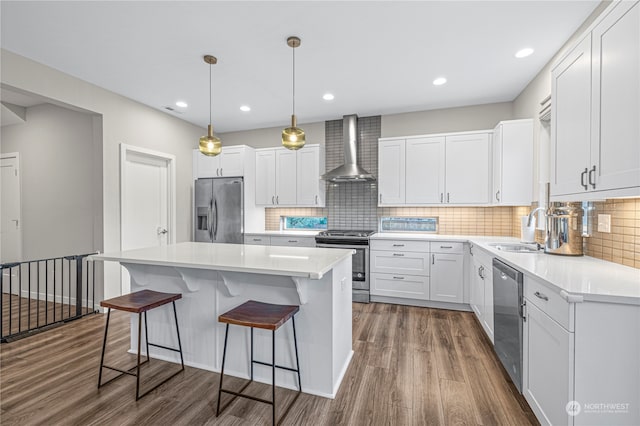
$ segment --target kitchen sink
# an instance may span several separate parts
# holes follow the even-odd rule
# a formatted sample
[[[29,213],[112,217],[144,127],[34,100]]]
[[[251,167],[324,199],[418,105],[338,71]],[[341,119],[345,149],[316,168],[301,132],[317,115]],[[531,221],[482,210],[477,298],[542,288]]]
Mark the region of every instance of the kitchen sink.
[[[488,245],[502,251],[508,252],[523,253],[537,253],[540,251],[537,245],[520,243],[489,243]]]

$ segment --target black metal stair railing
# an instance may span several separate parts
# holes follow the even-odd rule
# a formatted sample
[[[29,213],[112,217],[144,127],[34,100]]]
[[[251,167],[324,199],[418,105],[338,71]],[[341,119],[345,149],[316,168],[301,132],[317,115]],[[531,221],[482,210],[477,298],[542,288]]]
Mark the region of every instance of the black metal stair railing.
[[[1,281],[0,302],[0,341],[3,343],[27,336],[33,333],[97,312],[95,301],[95,274],[94,263],[87,260],[88,256],[96,253],[83,254],[20,262],[0,264]]]

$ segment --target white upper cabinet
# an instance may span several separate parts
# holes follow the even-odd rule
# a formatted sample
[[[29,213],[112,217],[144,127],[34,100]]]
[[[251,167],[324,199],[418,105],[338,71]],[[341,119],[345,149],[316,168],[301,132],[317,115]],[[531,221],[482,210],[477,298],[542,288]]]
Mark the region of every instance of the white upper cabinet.
[[[234,146],[224,147],[223,145],[222,152],[216,156],[207,156],[200,153],[199,150],[193,150],[193,171],[194,179],[201,178],[230,177],[244,176],[244,170],[246,155],[252,155],[248,151],[248,147],[244,146]]]
[[[520,120],[503,121],[498,124],[494,130],[493,141],[493,204],[504,205],[530,205],[532,201],[533,173],[533,120],[529,119]]]
[[[553,106],[551,144],[551,195],[557,200],[583,200],[622,196],[640,196],[640,96],[640,6],[638,2],[621,2],[613,4],[594,27],[552,70],[552,102]]]
[[[379,205],[397,205],[405,203],[405,139],[395,139],[391,140],[380,141],[378,147],[379,152],[378,161],[378,192],[378,201]]]
[[[379,162],[378,187],[379,193],[378,206],[418,205],[459,205],[490,204],[491,163],[491,137],[489,131],[449,134],[415,136],[399,139],[381,139],[378,144]]]
[[[590,183],[590,188],[597,191],[633,187],[640,187],[640,4],[628,2],[619,5],[596,26],[592,33],[593,62],[592,95],[592,125],[591,154],[593,166],[597,169],[589,176],[595,184]]]
[[[443,202],[444,184],[445,146],[445,136],[438,137],[430,137],[410,139],[406,140],[406,180],[405,187],[407,204],[437,204]]]
[[[324,172],[324,152],[319,145],[311,145],[297,151],[297,205],[302,205],[324,207],[325,182],[320,179],[320,175]]]
[[[275,164],[276,177],[275,181],[276,185],[276,205],[296,205],[297,188],[297,184],[296,180],[297,176],[297,158],[296,151],[293,151],[285,149],[278,149],[276,152],[276,166]]]
[[[320,170],[324,170],[324,156],[323,151],[319,145],[307,145],[303,149],[295,151],[282,148],[269,148],[256,150],[256,204],[262,206],[315,206],[322,207],[324,203],[324,182],[320,180]]]
[[[276,149],[260,149],[256,151],[256,205],[271,205],[275,204],[275,195],[276,191],[275,184],[275,161]]]
[[[442,195],[444,202],[448,204],[490,204],[490,186],[491,142],[489,133],[470,134],[450,136],[446,136],[445,188],[447,193]]]

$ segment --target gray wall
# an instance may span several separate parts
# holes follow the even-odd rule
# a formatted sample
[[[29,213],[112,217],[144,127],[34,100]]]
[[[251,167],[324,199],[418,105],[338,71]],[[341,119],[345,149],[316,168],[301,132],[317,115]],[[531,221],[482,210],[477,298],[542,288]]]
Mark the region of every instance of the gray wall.
[[[48,104],[27,108],[27,122],[1,127],[1,153],[19,152],[20,156],[22,207],[23,259],[28,260],[92,252],[102,247],[94,241],[95,214],[94,195],[95,179],[101,179],[101,166],[97,171],[93,161],[95,151],[101,148],[93,139],[94,118],[91,114],[78,112]]]
[[[408,136],[426,134],[478,130],[493,129],[499,121],[513,119],[512,102],[497,103],[415,112],[382,116],[381,133],[382,137]]]
[[[282,127],[277,127],[225,133],[218,134],[222,142],[223,146],[228,145],[247,145],[256,148],[265,148],[281,146],[281,131],[291,123],[284,121]],[[298,126],[302,128],[305,132],[307,144],[316,144],[325,145],[325,127],[324,122],[318,122],[316,123],[299,123]]]
[[[102,170],[102,180],[96,189],[102,201],[102,217],[95,219],[103,222],[103,251],[110,252],[120,250],[120,220],[119,151],[121,143],[133,145],[174,155],[176,159],[176,189],[177,217],[176,242],[189,241],[191,233],[192,151],[200,137],[206,130],[163,112],[154,109],[6,50],[0,48],[2,84],[10,90],[28,92],[51,100],[54,104],[74,106],[102,117],[101,130],[97,131],[102,141],[102,150],[98,154]],[[120,266],[108,261],[104,266],[105,299],[120,294]]]

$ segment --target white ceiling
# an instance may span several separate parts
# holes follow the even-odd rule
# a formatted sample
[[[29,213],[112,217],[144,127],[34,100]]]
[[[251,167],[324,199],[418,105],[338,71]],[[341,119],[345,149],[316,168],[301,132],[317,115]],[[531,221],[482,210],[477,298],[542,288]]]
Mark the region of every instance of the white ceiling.
[[[296,113],[301,123],[336,119],[353,112],[363,116],[424,110],[513,100],[596,7],[600,1],[298,1],[294,2],[278,1],[145,1],[111,2],[89,1],[1,1],[1,47],[161,110],[182,99],[190,105],[176,116],[205,128],[209,120],[209,66],[201,59],[204,54],[216,55],[219,63],[213,66],[214,84],[214,128],[219,132],[287,125],[291,112],[291,49],[286,44],[287,36],[298,35],[303,43],[296,51]],[[524,47],[533,47],[536,53],[526,59],[516,59],[513,53]],[[438,76],[445,76],[449,83],[436,87],[431,83]],[[336,95],[330,103],[321,98],[326,91]],[[253,109],[246,114],[238,109],[244,103]]]

